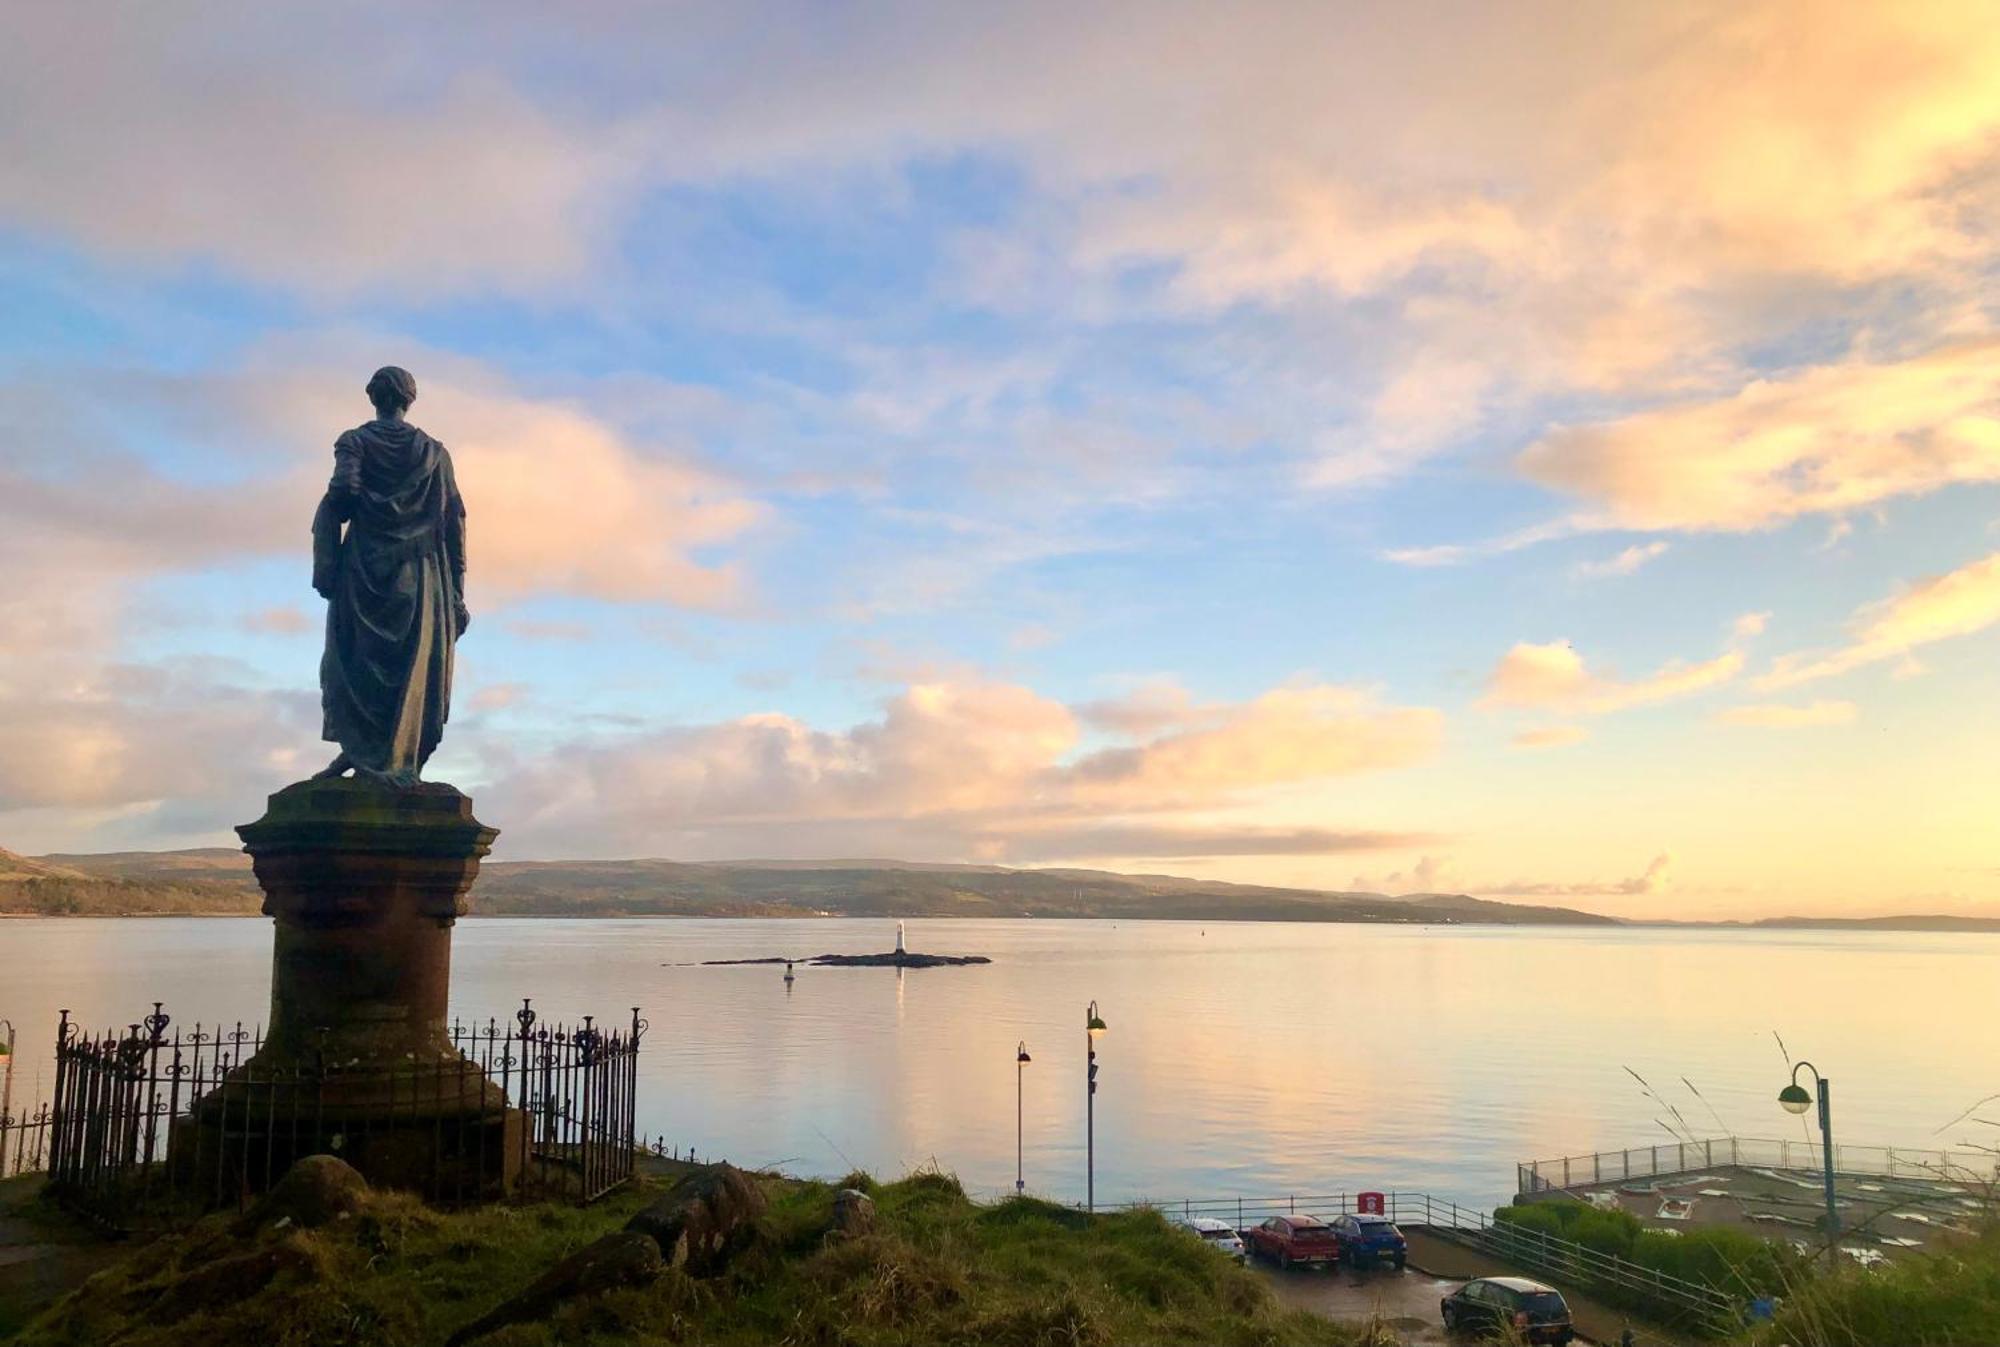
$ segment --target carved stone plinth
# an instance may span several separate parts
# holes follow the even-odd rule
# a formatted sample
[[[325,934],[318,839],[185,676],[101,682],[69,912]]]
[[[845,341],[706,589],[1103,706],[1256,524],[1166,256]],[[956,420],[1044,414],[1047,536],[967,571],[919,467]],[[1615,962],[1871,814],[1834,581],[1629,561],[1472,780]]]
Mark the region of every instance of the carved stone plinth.
[[[272,796],[264,818],[238,828],[265,896],[263,911],[276,920],[270,1018],[260,1062],[294,1066],[322,1052],[329,1066],[407,1062],[428,1064],[457,1055],[446,1033],[452,930],[480,864],[498,833],[474,819],[470,800],[449,785],[433,784],[397,791],[348,778],[297,783]]]
[[[359,780],[332,779],[298,783],[271,796],[265,816],[239,829],[275,925],[270,1016],[261,1048],[197,1105],[175,1142],[181,1164],[205,1151],[229,1197],[274,1183],[293,1159],[319,1150],[339,1154],[374,1183],[458,1200],[496,1195],[510,1188],[522,1152],[520,1111],[508,1108],[505,1093],[453,1044],[447,1027],[452,929],[496,832],[473,817],[470,800],[450,786],[432,783],[402,790]]]

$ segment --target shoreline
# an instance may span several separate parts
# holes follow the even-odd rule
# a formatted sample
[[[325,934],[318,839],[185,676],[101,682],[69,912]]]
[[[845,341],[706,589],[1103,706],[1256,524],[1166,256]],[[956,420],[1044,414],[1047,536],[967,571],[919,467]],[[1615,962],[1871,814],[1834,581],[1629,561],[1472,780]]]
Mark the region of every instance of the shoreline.
[[[1199,916],[979,914],[797,912],[779,913],[696,912],[692,913],[632,912],[472,912],[458,920],[599,921],[790,921],[823,920],[873,922],[901,920],[935,922],[980,921],[1160,922],[1177,924],[1254,925],[1326,925],[1485,930],[1729,932],[1751,934],[1799,932],[1973,936],[2000,935],[2000,918],[1946,918],[1966,925],[1925,925],[1920,917],[1902,925],[1885,918],[1793,918],[1741,921],[1622,920],[1607,922],[1468,920],[1405,920],[1338,916],[1252,917],[1217,914]],[[247,912],[174,912],[62,913],[0,912],[0,920],[93,921],[186,919],[207,920],[269,920],[265,913]]]

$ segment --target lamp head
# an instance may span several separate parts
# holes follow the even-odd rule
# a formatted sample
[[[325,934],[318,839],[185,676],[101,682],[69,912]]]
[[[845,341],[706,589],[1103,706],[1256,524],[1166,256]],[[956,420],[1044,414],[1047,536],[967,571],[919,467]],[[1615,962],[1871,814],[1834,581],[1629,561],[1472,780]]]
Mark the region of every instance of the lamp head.
[[[1032,1060],[1028,1052],[1025,1047],[1024,1041],[1019,1044],[1017,1051],[1017,1064],[1022,1065],[1029,1064]]]
[[[1088,1036],[1093,1040],[1102,1036],[1106,1029],[1105,1023],[1098,1013],[1096,1001],[1092,1001],[1089,1005],[1087,1012],[1086,1027]]]
[[[1785,1110],[1796,1115],[1801,1115],[1807,1112],[1812,1106],[1813,1101],[1811,1095],[1802,1087],[1795,1082],[1783,1087],[1777,1100]]]

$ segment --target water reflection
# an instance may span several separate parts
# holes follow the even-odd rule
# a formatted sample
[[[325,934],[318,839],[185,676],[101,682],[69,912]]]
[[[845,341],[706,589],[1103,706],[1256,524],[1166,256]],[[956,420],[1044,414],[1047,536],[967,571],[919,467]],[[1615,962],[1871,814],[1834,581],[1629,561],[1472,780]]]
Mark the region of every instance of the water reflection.
[[[1996,936],[1830,933],[1007,921],[914,922],[912,948],[993,956],[993,965],[916,971],[802,967],[788,984],[768,966],[696,967],[700,959],[888,948],[892,924],[854,921],[587,921],[487,919],[461,923],[455,956],[454,1009],[479,1018],[510,1013],[523,994],[556,1018],[642,1006],[653,1027],[642,1059],[641,1126],[681,1148],[828,1175],[859,1167],[890,1174],[935,1161],[986,1192],[1013,1187],[1016,1044],[1039,1045],[1021,1088],[1030,1189],[1079,1198],[1083,1187],[1084,1042],[1076,1021],[1093,998],[1114,1028],[1100,1043],[1097,1178],[1099,1198],[1407,1186],[1486,1203],[1508,1193],[1516,1160],[1670,1139],[1623,1066],[1641,1071],[1704,1132],[1716,1121],[1679,1081],[1691,1080],[1731,1131],[1774,1137],[1800,1131],[1773,1103],[1784,1069],[1770,1030],[1841,1079],[1845,1140],[1924,1147],[1962,1140],[1932,1131],[2000,1084],[2000,1042],[1980,1029],[2000,1013]],[[263,920],[0,921],[0,1012],[24,1029],[16,1092],[32,1092],[47,1069],[33,1036],[67,1005],[87,1024],[123,1024],[160,998],[180,1022],[260,1017],[268,996],[270,932]]]

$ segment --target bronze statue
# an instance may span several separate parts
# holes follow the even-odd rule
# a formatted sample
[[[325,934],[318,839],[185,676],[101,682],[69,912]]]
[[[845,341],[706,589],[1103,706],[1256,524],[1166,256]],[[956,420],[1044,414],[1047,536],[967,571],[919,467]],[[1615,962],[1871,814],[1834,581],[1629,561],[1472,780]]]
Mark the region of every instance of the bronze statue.
[[[377,418],[345,433],[335,442],[333,478],[313,520],[315,590],[329,601],[321,679],[324,739],[339,744],[341,752],[317,778],[337,777],[345,772],[392,786],[412,786],[439,742],[448,716],[456,640],[470,624],[464,600],[465,511],[446,448],[404,418],[417,393],[410,373],[393,366],[378,370],[365,388]]]

